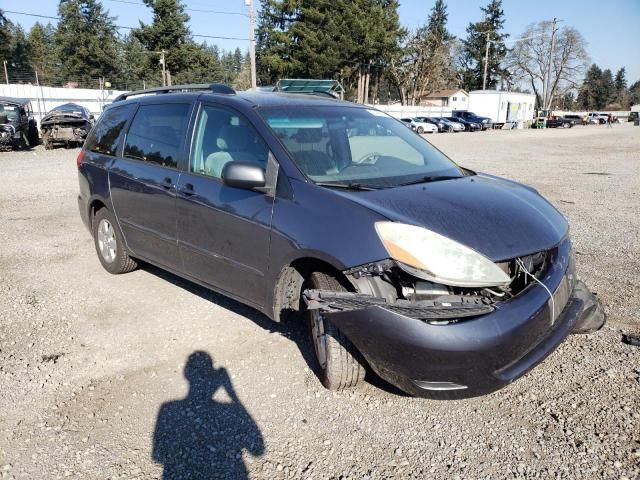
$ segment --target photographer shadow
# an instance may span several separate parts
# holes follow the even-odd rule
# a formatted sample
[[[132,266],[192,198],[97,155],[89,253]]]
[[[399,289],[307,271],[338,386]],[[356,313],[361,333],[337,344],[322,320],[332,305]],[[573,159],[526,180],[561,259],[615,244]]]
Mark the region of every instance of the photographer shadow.
[[[237,397],[228,373],[224,368],[214,368],[212,357],[204,351],[196,351],[190,355],[184,369],[184,374],[189,383],[189,392],[184,399],[164,403],[159,410],[153,438],[153,460],[163,465],[163,480],[192,479],[247,479],[248,473],[241,454],[246,450],[255,457],[264,454],[264,441],[258,426]],[[228,401],[213,399],[226,394]]]

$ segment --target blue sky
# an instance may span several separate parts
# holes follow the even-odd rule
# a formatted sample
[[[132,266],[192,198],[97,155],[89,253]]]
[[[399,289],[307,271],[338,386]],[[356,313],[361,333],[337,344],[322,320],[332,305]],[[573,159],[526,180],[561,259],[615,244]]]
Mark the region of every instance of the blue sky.
[[[582,33],[588,43],[587,48],[592,60],[603,68],[610,68],[614,71],[625,65],[629,84],[640,79],[640,55],[638,51],[640,16],[640,0],[503,0],[506,19],[505,31],[516,37],[532,22],[557,18],[563,20],[563,24],[575,27]],[[245,16],[218,14],[190,11],[192,33],[197,34],[228,37],[248,38],[248,20]],[[480,8],[488,0],[448,0],[449,30],[456,36],[465,37],[465,29],[469,22],[479,20],[481,15]],[[139,18],[147,23],[151,18],[149,10],[144,5],[134,5],[113,0],[101,0],[112,15],[118,17],[117,24],[124,26],[137,26]],[[414,29],[425,22],[434,0],[401,0],[400,15],[403,24]],[[0,9],[56,16],[58,0],[0,0]],[[243,0],[186,0],[187,8],[231,12],[247,12]],[[247,48],[248,42],[243,40],[207,39],[211,43],[215,42],[223,49]],[[38,19],[21,15],[7,14],[8,18],[28,28]],[[141,0],[126,0],[130,2],[141,2]]]

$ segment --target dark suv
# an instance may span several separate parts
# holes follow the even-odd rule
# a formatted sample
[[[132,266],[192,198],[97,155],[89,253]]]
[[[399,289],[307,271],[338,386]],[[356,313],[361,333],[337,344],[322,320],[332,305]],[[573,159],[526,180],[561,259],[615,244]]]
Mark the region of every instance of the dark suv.
[[[22,148],[35,147],[39,142],[39,137],[37,124],[34,118],[30,100],[21,98],[0,97],[0,146],[15,147]]]
[[[570,332],[598,330],[606,319],[600,305],[576,277],[568,225],[562,215],[532,188],[458,166],[399,121],[377,110],[312,94],[238,93],[222,85],[169,87],[123,95],[104,111],[78,156],[80,216],[93,235],[98,258],[106,270],[115,274],[131,271],[142,260],[255,307],[275,321],[307,319],[316,358],[318,375],[325,386],[336,389],[351,387],[363,379],[367,368],[410,394],[443,398],[473,396],[496,390],[524,374],[551,353]]]
[[[487,117],[479,116],[472,112],[461,110],[456,111],[452,111],[452,116],[460,118],[466,120],[467,122],[471,122],[481,124],[482,130],[486,130],[492,128],[493,122],[491,118]]]

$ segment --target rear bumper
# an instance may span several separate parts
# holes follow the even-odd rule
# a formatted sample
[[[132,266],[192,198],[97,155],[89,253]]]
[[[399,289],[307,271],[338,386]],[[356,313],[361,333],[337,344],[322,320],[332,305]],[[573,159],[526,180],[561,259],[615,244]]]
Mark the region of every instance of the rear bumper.
[[[554,292],[566,276],[571,294],[561,313],[552,321],[552,309],[547,292],[537,284],[532,285],[522,294],[514,299],[497,305],[493,312],[478,317],[444,325],[438,325],[402,315],[377,305],[358,310],[325,312],[324,316],[338,327],[352,342],[379,376],[406,392],[416,396],[435,398],[463,398],[487,394],[507,385],[526,373],[547,357],[571,333],[587,325],[600,327],[606,319],[597,301],[581,282],[575,281],[569,242],[558,249],[557,257],[542,280]]]

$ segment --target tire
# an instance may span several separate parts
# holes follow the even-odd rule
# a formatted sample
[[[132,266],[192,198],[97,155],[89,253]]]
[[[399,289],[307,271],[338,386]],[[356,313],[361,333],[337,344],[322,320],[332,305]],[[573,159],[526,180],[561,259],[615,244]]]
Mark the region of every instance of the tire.
[[[570,123],[563,123],[562,127],[565,128],[571,128],[572,126],[572,124]]]
[[[328,320],[324,318],[319,310],[309,310],[308,316],[309,331],[317,365],[317,374],[322,384],[329,390],[341,390],[354,387],[364,379],[366,371],[360,356],[356,349],[346,337]],[[336,291],[346,291],[343,285],[335,278],[325,273],[319,272],[313,272],[308,281],[309,288]],[[319,352],[324,339],[325,359]]]
[[[420,134],[424,133],[424,128],[422,127],[417,127],[417,133]]]
[[[92,224],[94,243],[98,257],[103,267],[111,274],[118,274],[127,273],[137,268],[137,262],[129,256],[124,245],[124,240],[119,228],[116,220],[110,211],[103,207],[95,214]]]

